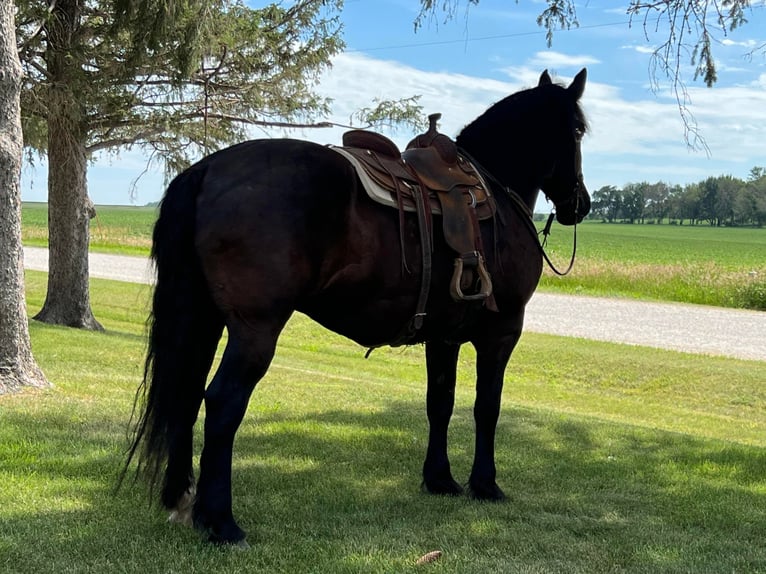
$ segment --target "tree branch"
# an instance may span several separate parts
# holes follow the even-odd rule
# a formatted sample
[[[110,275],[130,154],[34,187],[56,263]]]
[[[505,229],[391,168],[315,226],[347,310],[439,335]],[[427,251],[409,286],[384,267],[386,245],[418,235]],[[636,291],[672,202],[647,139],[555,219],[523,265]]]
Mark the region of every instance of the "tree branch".
[[[45,19],[42,19],[34,33],[29,36],[21,45],[17,47],[18,52],[20,56],[25,53],[27,49],[31,44],[34,39],[42,32],[45,27],[46,22]],[[49,0],[49,4],[46,11],[48,16],[50,16],[54,10],[56,6],[58,0]]]
[[[48,70],[38,63],[33,59],[23,61],[23,63],[33,68],[47,79],[49,80],[52,79],[52,75],[48,71]]]
[[[298,123],[278,121],[262,120],[255,120],[227,114],[217,113],[207,113],[207,119],[215,119],[256,126],[282,128],[298,129],[317,128],[326,128],[338,125],[332,122]],[[205,115],[201,112],[182,115],[180,119],[202,119]]]
[[[133,145],[141,141],[163,132],[167,130],[163,128],[153,128],[155,129],[147,130],[134,134],[129,137],[114,138],[98,142],[85,148],[88,155],[91,155],[101,150],[112,148]]]
[[[299,129],[311,129],[337,127],[352,127],[332,122],[299,123],[265,120],[255,120],[227,114],[214,113],[207,114],[207,118],[254,126],[278,128]],[[134,145],[142,141],[167,131],[165,127],[156,127],[132,135],[103,140],[86,147],[86,152],[90,155],[102,150],[117,147]],[[179,121],[195,119],[202,119],[206,116],[203,111],[192,113],[184,114],[172,119]],[[129,127],[146,124],[145,121],[123,122],[118,126],[111,126],[110,130],[120,127]]]

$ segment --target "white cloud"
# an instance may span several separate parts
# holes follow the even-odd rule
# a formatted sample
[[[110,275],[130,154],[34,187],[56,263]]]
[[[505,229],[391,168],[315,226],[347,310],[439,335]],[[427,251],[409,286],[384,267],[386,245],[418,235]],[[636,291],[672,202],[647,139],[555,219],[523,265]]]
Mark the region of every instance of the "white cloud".
[[[554,51],[542,51],[536,53],[532,59],[528,63],[533,66],[537,66],[541,68],[549,68],[556,69],[563,68],[584,67],[590,65],[599,64],[600,60],[592,56],[586,55],[569,55]]]
[[[635,51],[641,54],[646,54],[650,55],[655,53],[656,48],[651,46],[641,45],[627,45],[622,47],[624,49],[630,49]]]
[[[593,191],[604,185],[623,185],[627,182],[645,180],[684,184],[725,172],[744,178],[751,167],[766,164],[763,143],[766,139],[766,72],[747,85],[709,88],[690,87],[691,107],[712,154],[691,153],[683,141],[684,132],[677,105],[671,94],[663,92],[655,95],[647,92],[645,97],[626,97],[619,84],[620,78],[608,76],[590,73],[582,103],[591,123],[591,132],[584,142],[584,171],[588,187]],[[514,92],[537,83],[544,58],[550,65],[558,55],[554,52],[540,52],[530,57],[528,61],[502,70],[507,75],[508,81],[444,72],[428,72],[393,61],[380,60],[357,53],[342,54],[335,58],[333,67],[322,79],[319,92],[334,99],[332,121],[348,125],[352,112],[364,106],[369,106],[374,98],[399,98],[419,94],[425,113],[442,112],[440,130],[452,137],[493,103]],[[128,201],[127,186],[144,164],[136,152],[125,152],[110,166],[102,161],[88,173],[96,203]],[[271,130],[266,137],[297,137],[323,143],[339,143],[345,127],[319,130]],[[150,174],[141,181],[139,203],[158,200],[163,190],[160,174]],[[555,61],[578,67],[596,61],[589,56],[574,56]],[[406,130],[385,133],[402,147],[414,134]],[[44,170],[39,168],[33,176],[40,183]],[[23,190],[25,199],[30,199],[30,185]],[[124,186],[126,191],[118,193],[115,188]],[[261,131],[252,137],[265,137]],[[127,172],[135,167],[135,175]],[[571,78],[560,78],[567,83]]]
[[[453,136],[467,123],[479,115],[493,103],[515,91],[521,89],[522,85],[458,74],[442,72],[427,72],[392,61],[377,60],[360,54],[342,54],[334,60],[333,67],[322,79],[320,91],[334,100],[332,121],[347,123],[353,112],[364,106],[369,106],[374,98],[395,99],[420,94],[420,103],[426,113],[442,112],[441,131]],[[407,143],[414,133],[387,133],[398,143]],[[327,136],[325,131],[311,133],[311,140]]]
[[[684,141],[684,129],[675,100],[666,92],[631,101],[623,97],[620,87],[598,80],[591,73],[582,102],[591,124],[591,133],[584,144],[584,169],[590,189],[609,184],[618,185],[642,179],[684,183],[723,173],[744,176],[752,165],[764,164],[762,143],[766,138],[766,92],[759,86],[719,88],[690,88],[691,108],[710,149],[711,157],[701,152],[691,152]],[[398,97],[420,93],[425,112],[443,112],[441,131],[453,135],[490,105],[510,93],[537,84],[540,72],[540,59],[537,54],[526,64],[503,69],[509,78],[509,83],[458,74],[425,72],[393,62],[378,61],[359,55],[345,55],[337,59],[331,75],[322,84],[347,113],[369,101],[370,97]],[[393,139],[402,145],[412,134],[392,134]],[[572,58],[579,66],[589,60]],[[759,79],[766,87],[766,73]],[[327,136],[326,131],[314,135]]]
[[[724,38],[721,42],[722,45],[727,46],[735,46],[742,47],[750,49],[755,48],[758,44],[757,40],[750,39],[742,41],[735,41],[729,38]]]

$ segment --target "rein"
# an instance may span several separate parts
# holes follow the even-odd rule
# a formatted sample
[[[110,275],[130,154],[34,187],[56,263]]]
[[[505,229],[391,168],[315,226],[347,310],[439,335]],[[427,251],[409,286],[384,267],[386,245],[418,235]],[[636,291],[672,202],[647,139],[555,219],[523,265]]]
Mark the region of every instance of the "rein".
[[[541,253],[545,261],[551,270],[558,276],[565,276],[571,272],[575,263],[577,247],[577,223],[574,224],[573,237],[573,248],[571,257],[568,266],[564,271],[560,271],[554,264],[546,253],[545,248],[555,216],[555,212],[551,212],[544,228],[542,231],[538,231],[533,222],[533,213],[519,195],[509,187],[504,185],[500,182],[477,161],[461,147],[460,154],[466,157],[484,176],[506,192],[512,203],[522,215],[522,219],[525,223],[527,228],[536,240]],[[575,188],[575,214],[579,205],[579,196]],[[541,234],[543,238],[541,242],[540,238]]]
[[[569,264],[565,270],[561,271],[554,265],[545,251],[545,246],[547,242],[553,220],[555,216],[555,212],[551,212],[543,230],[537,233],[538,241],[542,255],[551,270],[558,276],[565,276],[571,272],[574,266],[576,256],[577,244],[577,223],[574,224],[573,235],[573,249]],[[541,243],[539,240],[539,235],[543,235],[543,239]]]

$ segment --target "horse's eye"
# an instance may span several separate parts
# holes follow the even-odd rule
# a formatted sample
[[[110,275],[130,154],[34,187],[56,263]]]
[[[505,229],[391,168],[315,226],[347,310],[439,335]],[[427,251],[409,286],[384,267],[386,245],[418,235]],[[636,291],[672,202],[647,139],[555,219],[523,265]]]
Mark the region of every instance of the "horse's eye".
[[[574,130],[575,136],[578,141],[581,140],[584,135],[585,131],[585,129],[581,126],[577,126]]]

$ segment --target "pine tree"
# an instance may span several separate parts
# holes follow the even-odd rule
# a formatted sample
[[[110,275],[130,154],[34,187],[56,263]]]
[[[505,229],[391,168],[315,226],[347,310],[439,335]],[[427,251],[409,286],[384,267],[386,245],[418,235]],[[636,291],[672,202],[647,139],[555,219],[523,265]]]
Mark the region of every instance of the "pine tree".
[[[204,153],[246,138],[249,125],[323,125],[312,120],[328,112],[328,101],[313,93],[319,76],[342,46],[338,14],[343,0],[304,0],[252,9],[239,0],[192,0],[168,2],[161,0],[58,0],[51,2],[18,0],[17,32],[26,79],[22,94],[23,127],[27,146],[48,157],[49,277],[46,301],[36,320],[82,328],[101,329],[90,308],[88,285],[89,220],[95,213],[87,191],[87,167],[96,152],[116,152],[138,146],[164,162],[168,172],[175,172]]]
[[[0,4],[0,246],[0,271],[0,375],[0,394],[17,390],[24,386],[48,387],[48,383],[32,356],[27,319],[24,291],[23,254],[21,244],[21,203],[20,182],[22,155],[22,136],[19,98],[22,80],[22,71],[16,50],[14,24],[14,4],[3,0]]]

